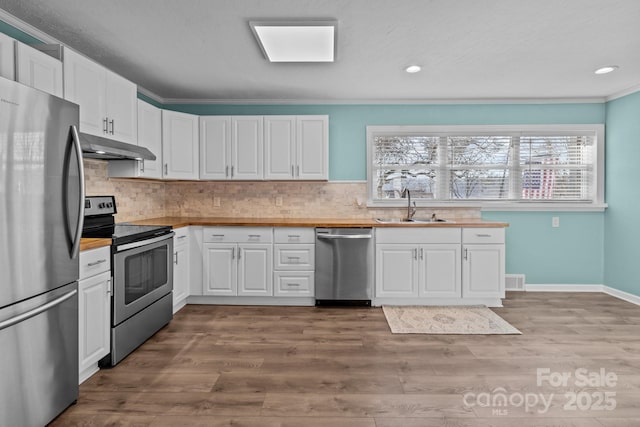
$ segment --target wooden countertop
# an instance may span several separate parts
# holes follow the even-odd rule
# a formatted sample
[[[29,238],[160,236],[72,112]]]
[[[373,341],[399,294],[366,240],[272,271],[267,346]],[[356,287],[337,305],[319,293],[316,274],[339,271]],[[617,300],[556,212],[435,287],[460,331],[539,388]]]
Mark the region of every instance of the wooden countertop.
[[[80,245],[80,250],[83,251],[109,246],[111,245],[112,240],[108,238],[82,238]]]
[[[199,226],[263,226],[268,227],[272,226],[293,227],[483,227],[500,228],[509,227],[508,223],[475,219],[451,219],[455,222],[435,223],[379,223],[372,219],[302,218],[240,218],[218,217],[159,217],[145,220],[132,221],[133,224],[146,225],[166,225],[176,228],[192,225]]]
[[[475,219],[462,219],[444,223],[379,223],[372,219],[349,219],[327,218],[240,218],[218,217],[160,217],[130,222],[133,224],[144,225],[159,225],[177,228],[188,226],[244,226],[277,227],[334,227],[338,228],[345,227],[481,227],[500,228],[509,227],[508,223]],[[80,248],[81,252],[111,245],[111,239],[105,238],[82,238]]]

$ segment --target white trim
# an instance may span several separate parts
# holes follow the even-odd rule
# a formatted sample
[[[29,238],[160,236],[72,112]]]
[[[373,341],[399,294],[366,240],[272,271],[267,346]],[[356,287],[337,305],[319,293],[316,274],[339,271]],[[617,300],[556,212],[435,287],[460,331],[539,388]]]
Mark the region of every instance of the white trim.
[[[409,306],[415,305],[422,306],[444,306],[448,305],[461,306],[466,306],[483,305],[489,307],[503,307],[502,300],[501,298],[423,298],[413,298],[380,297],[372,299],[372,306],[378,307],[384,305]]]
[[[166,103],[166,99],[143,87],[139,85],[137,85],[137,92],[159,103],[164,105]]]
[[[0,8],[0,20],[13,27],[33,37],[38,39],[44,43],[51,44],[62,44],[60,41],[45,33],[29,24],[10,14],[4,10]]]
[[[268,296],[262,297],[250,296],[189,296],[187,299],[187,304],[223,305],[266,305],[289,306],[315,306],[315,298],[311,297],[278,297]]]
[[[494,104],[600,104],[606,102],[606,97],[567,98],[470,98],[448,99],[333,99],[202,99],[180,98],[162,98],[164,104],[202,104],[251,105],[445,105]]]
[[[605,102],[609,102],[614,100],[640,91],[640,85],[636,85],[627,89],[613,94],[606,97],[605,98]]]
[[[607,294],[617,298],[640,306],[640,296],[639,296],[623,291],[604,285],[603,286],[603,292]]]
[[[325,182],[333,184],[365,184],[368,182],[365,180],[327,180],[329,181],[325,181]]]
[[[525,291],[530,292],[603,292],[603,284],[525,284]]]

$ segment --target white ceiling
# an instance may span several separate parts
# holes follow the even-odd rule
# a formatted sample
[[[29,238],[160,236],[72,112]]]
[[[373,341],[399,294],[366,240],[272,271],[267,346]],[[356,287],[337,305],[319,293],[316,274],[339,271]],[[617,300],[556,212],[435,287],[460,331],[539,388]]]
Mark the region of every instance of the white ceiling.
[[[413,102],[443,100],[479,100],[605,98],[640,87],[640,0],[229,0],[2,0],[1,7],[14,16],[126,77],[165,102],[235,101],[244,102]],[[339,20],[336,63],[291,64],[270,63],[265,60],[249,26],[249,20],[327,18]],[[608,75],[596,76],[593,70],[612,63],[621,69]],[[423,66],[422,72],[411,75],[402,70],[413,63]]]

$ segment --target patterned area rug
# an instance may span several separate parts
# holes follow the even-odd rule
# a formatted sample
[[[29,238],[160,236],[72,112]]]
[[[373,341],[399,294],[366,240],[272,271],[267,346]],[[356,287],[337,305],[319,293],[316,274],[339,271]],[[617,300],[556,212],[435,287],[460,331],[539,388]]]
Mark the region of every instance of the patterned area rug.
[[[384,313],[392,333],[405,334],[522,334],[519,331],[487,307],[481,306],[383,306]]]

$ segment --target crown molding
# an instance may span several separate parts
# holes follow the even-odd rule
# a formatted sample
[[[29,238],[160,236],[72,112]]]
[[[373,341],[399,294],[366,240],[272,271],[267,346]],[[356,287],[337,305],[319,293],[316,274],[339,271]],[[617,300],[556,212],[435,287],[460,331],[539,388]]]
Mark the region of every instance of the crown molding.
[[[49,44],[62,44],[61,42],[53,37],[46,33],[10,14],[4,10],[0,8],[0,20],[29,35],[39,40],[44,43]]]
[[[605,102],[609,102],[614,100],[634,93],[640,91],[640,84],[636,85],[624,90],[608,96],[605,98]]]
[[[161,104],[167,104],[167,99],[164,98],[145,88],[139,85],[137,85],[137,92]]]
[[[563,104],[602,103],[606,102],[606,97],[562,98],[515,98],[441,99],[201,99],[179,98],[159,98],[164,101],[157,101],[167,105],[176,104],[182,104],[197,105],[201,104],[216,105],[335,105],[426,105],[487,104]]]

